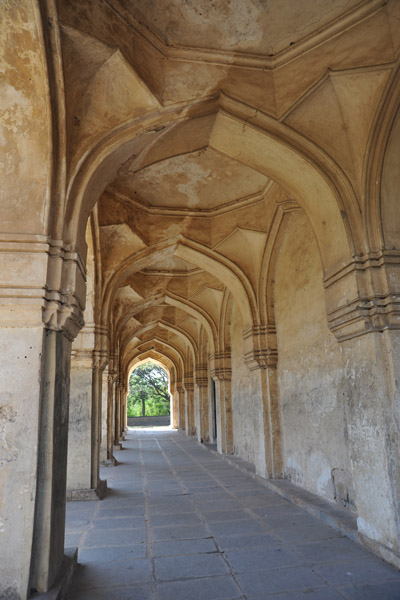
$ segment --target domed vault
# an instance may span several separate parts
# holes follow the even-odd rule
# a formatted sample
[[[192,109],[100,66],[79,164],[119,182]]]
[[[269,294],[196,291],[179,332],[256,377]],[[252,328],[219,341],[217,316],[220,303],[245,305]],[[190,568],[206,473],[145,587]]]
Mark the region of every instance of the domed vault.
[[[32,588],[44,593],[56,583],[63,560],[65,498],[103,496],[106,487],[99,477],[99,464],[114,465],[126,428],[126,401],[129,373],[142,361],[151,358],[169,371],[173,426],[224,453],[234,453],[252,465],[261,478],[290,480],[292,485],[342,507],[357,519],[360,541],[399,567],[399,352],[400,258],[398,189],[400,5],[397,0],[148,0],[20,0],[0,6],[1,24],[7,50],[0,60],[5,83],[0,102],[3,184],[0,192],[1,260],[0,351],[4,360],[0,393],[0,493],[0,506],[6,516],[0,549],[0,596],[27,598]]]

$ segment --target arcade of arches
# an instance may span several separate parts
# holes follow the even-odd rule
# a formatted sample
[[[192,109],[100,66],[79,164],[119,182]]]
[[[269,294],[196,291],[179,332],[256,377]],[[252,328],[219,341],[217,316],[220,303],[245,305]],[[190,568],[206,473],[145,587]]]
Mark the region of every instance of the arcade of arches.
[[[27,598],[30,589],[50,590],[63,563],[65,498],[102,496],[107,490],[98,475],[101,462],[112,466],[125,430],[127,379],[135,364],[151,357],[170,373],[174,425],[200,442],[215,443],[219,453],[233,453],[253,464],[261,478],[289,478],[292,483],[355,514],[363,543],[393,564],[400,566],[400,390],[400,71],[400,2],[396,0],[147,0],[7,0],[1,3],[0,181],[0,597]]]

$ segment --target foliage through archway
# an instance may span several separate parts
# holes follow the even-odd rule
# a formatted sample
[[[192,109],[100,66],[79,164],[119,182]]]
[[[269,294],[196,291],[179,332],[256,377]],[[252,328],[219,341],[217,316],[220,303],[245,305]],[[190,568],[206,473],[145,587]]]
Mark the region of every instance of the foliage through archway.
[[[151,416],[170,415],[170,396],[168,388],[169,381],[167,372],[160,366],[150,361],[148,361],[135,369],[132,373],[129,380],[129,390],[127,402],[127,417]]]

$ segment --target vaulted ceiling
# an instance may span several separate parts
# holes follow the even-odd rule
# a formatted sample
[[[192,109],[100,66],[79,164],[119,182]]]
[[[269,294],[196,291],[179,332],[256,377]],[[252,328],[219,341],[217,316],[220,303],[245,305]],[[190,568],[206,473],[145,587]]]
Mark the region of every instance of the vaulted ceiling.
[[[348,182],[356,215],[362,204],[363,160],[373,122],[399,55],[399,2],[370,0],[114,0],[58,0],[68,127],[68,174],[72,178],[87,155],[113,137],[135,129],[146,133],[129,147],[128,132],[113,158],[103,168],[103,186],[99,188],[97,209],[104,309],[114,345],[118,346],[127,364],[143,355],[165,356],[174,364],[193,358],[203,337],[209,352],[217,350],[219,331],[229,297],[234,297],[242,312],[243,326],[253,306],[261,303],[260,280],[277,207],[299,208],[306,193],[311,224],[325,223],[321,212],[322,192],[307,176],[306,148]],[[268,130],[269,142],[257,148],[256,134]],[[278,139],[290,145],[298,159],[290,161]],[[166,124],[155,126],[157,114]],[[244,135],[251,127],[253,139]]]

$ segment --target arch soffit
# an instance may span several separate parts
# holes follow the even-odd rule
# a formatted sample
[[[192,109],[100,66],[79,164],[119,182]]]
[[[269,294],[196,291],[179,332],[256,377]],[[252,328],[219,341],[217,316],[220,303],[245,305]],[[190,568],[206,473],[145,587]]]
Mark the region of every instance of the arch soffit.
[[[387,88],[387,92],[382,100],[374,121],[365,154],[363,194],[365,228],[367,233],[369,250],[374,251],[384,248],[384,233],[382,229],[381,210],[381,191],[383,167],[390,136],[397,115],[400,109],[400,64],[393,74]]]
[[[122,262],[109,281],[104,293],[103,312],[104,323],[109,322],[111,315],[111,309],[113,297],[118,289],[129,275],[146,267],[156,261],[158,256],[163,256],[167,251],[188,262],[195,265],[219,278],[222,283],[228,288],[236,299],[242,313],[243,322],[248,325],[258,322],[257,304],[254,291],[244,272],[233,262],[208,247],[180,235],[173,239],[170,239],[151,247],[143,249],[127,258]]]
[[[190,349],[193,359],[196,355],[197,351],[197,343],[190,334],[181,328],[176,325],[167,322],[161,319],[162,320],[155,320],[140,327],[131,334],[135,337],[138,337],[143,334],[153,329],[158,326],[159,327],[167,330],[183,340]],[[122,355],[124,351],[131,338],[122,345],[121,350],[120,349]]]
[[[129,365],[127,368],[127,379],[129,383],[130,377],[134,370],[143,364],[149,361],[159,366],[167,372],[170,383],[172,379],[171,373],[171,369],[173,365],[172,361],[166,357],[162,357],[163,361],[159,359],[148,356],[143,358],[139,357],[135,358]]]
[[[225,350],[226,348],[230,348],[231,342],[231,334],[230,330],[229,321],[231,316],[233,304],[234,299],[227,289],[225,290],[223,298],[220,316],[219,337],[219,345],[221,349]]]
[[[153,345],[156,350],[161,354],[164,354],[172,360],[174,356],[174,362],[177,367],[178,373],[182,376],[186,367],[186,360],[185,356],[180,349],[171,343],[154,336],[151,340],[147,340],[142,342],[132,350],[132,359],[139,354],[149,350],[149,346]]]
[[[170,374],[172,374],[174,368],[176,374],[179,367],[179,361],[177,361],[175,357],[170,354],[153,349],[142,349],[139,353],[129,357],[125,364],[128,375],[128,380],[132,371],[137,367],[139,363],[143,363],[148,360],[152,360],[155,362],[157,362],[169,370]]]
[[[277,206],[274,217],[272,221],[263,255],[261,266],[261,274],[259,282],[259,289],[258,296],[260,299],[260,309],[262,324],[275,327],[275,318],[273,302],[273,288],[272,283],[274,278],[277,255],[279,251],[280,241],[283,236],[290,216],[294,210],[287,211],[283,210],[281,206]],[[301,211],[301,207],[296,207],[294,211]]]
[[[119,333],[129,320],[129,319],[142,310],[154,306],[160,305],[164,303],[179,309],[200,322],[206,333],[208,343],[213,350],[215,346],[215,340],[217,336],[217,330],[214,322],[207,312],[200,307],[189,300],[172,293],[172,292],[160,297],[156,295],[142,303],[138,303],[134,309],[128,311],[117,323],[113,333],[114,339],[117,338]]]
[[[85,219],[105,187],[114,177],[106,172],[115,173],[120,164],[131,155],[144,149],[162,129],[165,136],[179,122],[196,118],[206,111],[218,113],[210,139],[211,146],[273,179],[294,195],[307,214],[315,233],[323,261],[324,271],[328,273],[345,263],[354,254],[365,250],[362,232],[361,214],[353,188],[344,173],[332,159],[312,142],[283,123],[221,93],[219,99],[206,98],[190,105],[168,108],[125,123],[110,132],[85,155],[71,181],[69,188],[66,233],[67,241],[76,245],[81,227],[80,220]]]

